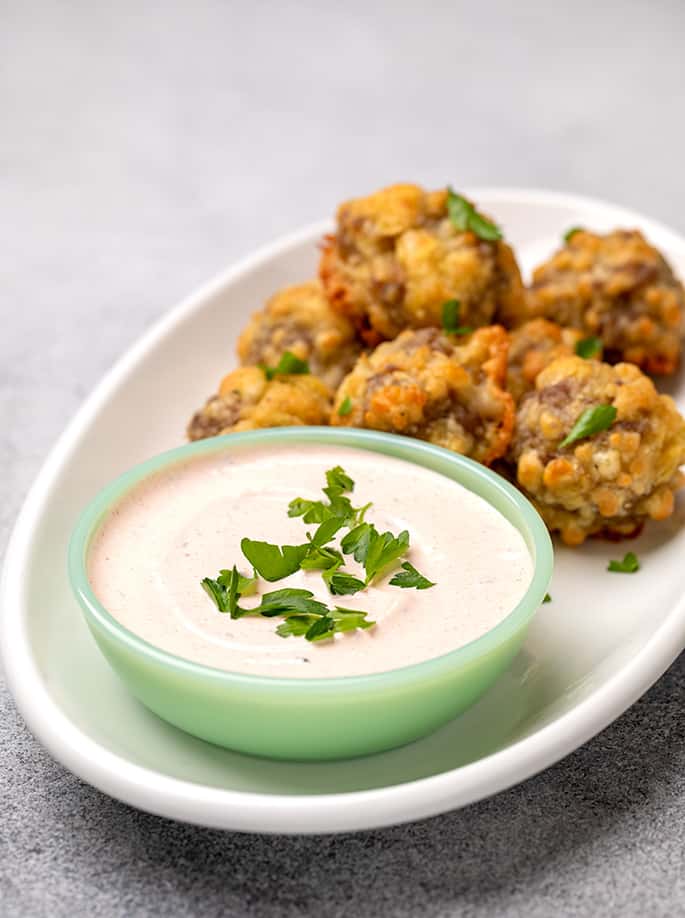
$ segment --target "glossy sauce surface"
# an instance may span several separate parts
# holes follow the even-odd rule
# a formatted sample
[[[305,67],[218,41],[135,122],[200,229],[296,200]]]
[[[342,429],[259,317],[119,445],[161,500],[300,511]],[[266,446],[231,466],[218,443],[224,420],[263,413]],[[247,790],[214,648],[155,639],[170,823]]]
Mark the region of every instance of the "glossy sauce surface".
[[[521,535],[502,515],[481,498],[446,477],[401,460],[358,449],[309,445],[237,450],[176,465],[138,485],[114,507],[93,540],[89,555],[89,577],[96,595],[114,618],[150,643],[186,659],[230,671],[282,677],[337,677],[385,671],[443,655],[481,636],[508,615],[523,596],[532,578],[533,562]],[[365,610],[376,626],[312,644],[301,637],[282,638],[274,631],[280,619],[251,617],[234,620],[219,612],[199,584],[203,578],[235,564],[244,575],[252,572],[239,547],[242,537],[284,544],[299,544],[317,527],[287,516],[288,503],[296,497],[321,500],[326,470],[340,464],[356,483],[351,502],[356,506],[374,502],[366,517],[380,531],[410,531],[410,549],[406,559],[437,585],[427,590],[403,589],[388,584],[392,572],[356,595],[331,597],[318,571],[300,571],[275,583],[259,582],[259,594],[287,587],[307,588],[326,604]],[[358,576],[362,568],[348,555],[344,569]],[[241,605],[254,605],[259,598],[244,598]]]

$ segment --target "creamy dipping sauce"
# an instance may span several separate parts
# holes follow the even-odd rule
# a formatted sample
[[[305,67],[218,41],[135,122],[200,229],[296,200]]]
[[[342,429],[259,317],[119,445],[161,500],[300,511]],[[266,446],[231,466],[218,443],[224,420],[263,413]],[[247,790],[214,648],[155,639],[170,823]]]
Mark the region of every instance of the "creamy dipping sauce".
[[[147,479],[116,504],[95,536],[88,555],[88,574],[96,596],[115,619],[148,642],[188,660],[229,671],[279,677],[334,677],[382,672],[442,655],[477,639],[504,619],[522,598],[533,576],[533,562],[521,534],[493,506],[452,480],[408,462],[364,450],[316,445],[239,449],[186,461]],[[310,589],[322,603],[367,611],[376,627],[338,635],[329,641],[309,642],[303,637],[281,638],[274,630],[281,619],[250,617],[234,620],[218,611],[200,585],[201,580],[235,564],[244,575],[252,572],[239,547],[242,537],[284,544],[301,544],[316,527],[287,516],[288,503],[296,497],[321,501],[326,470],[340,464],[356,484],[351,498],[355,507],[374,501],[365,518],[380,531],[410,531],[410,548],[406,558],[436,586],[423,591],[389,586],[390,575],[355,595],[331,596],[318,570],[299,571],[273,584],[259,580],[259,594],[289,587]],[[358,576],[362,568],[348,555],[344,569]]]

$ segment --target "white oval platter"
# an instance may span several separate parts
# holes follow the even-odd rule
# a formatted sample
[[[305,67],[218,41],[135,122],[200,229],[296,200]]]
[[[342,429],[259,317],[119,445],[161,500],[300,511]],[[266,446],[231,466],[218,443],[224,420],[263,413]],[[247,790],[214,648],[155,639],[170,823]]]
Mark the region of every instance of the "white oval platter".
[[[78,512],[102,485],[136,462],[183,441],[185,421],[233,364],[233,344],[249,313],[279,287],[315,274],[318,241],[329,226],[323,223],[295,233],[259,251],[194,294],[148,332],[100,383],[54,447],[25,502],[7,551],[2,582],[1,646],[8,682],[23,715],[38,740],[67,768],[108,794],[149,812],[204,825],[244,831],[296,833],[335,832],[377,827],[434,815],[495,793],[551,765],[610,723],[656,680],[685,646],[685,503],[681,500],[673,518],[659,527],[648,527],[634,546],[644,565],[634,577],[607,574],[607,559],[620,555],[624,547],[593,542],[577,551],[558,547],[551,603],[544,605],[515,664],[475,708],[425,740],[389,753],[352,761],[317,764],[280,763],[250,758],[202,743],[160,721],[130,697],[103,660],[87,631],[68,586],[65,560],[68,537]],[[667,254],[681,276],[685,276],[685,239],[651,220],[605,203],[553,192],[476,188],[469,193],[503,225],[526,271],[554,249],[565,229],[579,224],[603,231],[615,226],[638,226]],[[685,407],[685,386],[681,378],[669,382],[668,389]]]

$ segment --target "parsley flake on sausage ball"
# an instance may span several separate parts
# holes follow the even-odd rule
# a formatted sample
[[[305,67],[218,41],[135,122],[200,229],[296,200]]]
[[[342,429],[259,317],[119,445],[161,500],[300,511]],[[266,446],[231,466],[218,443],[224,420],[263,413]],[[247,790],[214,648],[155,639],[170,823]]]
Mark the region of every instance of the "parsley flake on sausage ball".
[[[504,389],[508,335],[501,326],[489,326],[464,337],[448,336],[435,328],[405,331],[392,341],[380,344],[372,353],[360,357],[355,367],[339,388],[331,418],[331,424],[368,428],[416,437],[466,455],[487,465],[504,454],[511,438],[514,419],[514,400]]]
[[[550,529],[559,532],[565,543],[576,546],[595,533],[611,537],[626,537],[638,534],[646,519],[663,520],[673,512],[675,490],[682,484],[679,467],[685,460],[685,423],[671,398],[658,393],[652,381],[634,365],[623,362],[614,366],[574,356],[556,359],[537,376],[535,390],[524,397],[519,405],[511,454],[516,466],[517,482],[532,500]]]
[[[520,273],[513,251],[503,240],[497,226],[481,214],[464,198],[449,189],[427,192],[413,184],[397,184],[365,197],[347,201],[338,208],[336,233],[325,240],[319,272],[327,295],[334,308],[351,319],[369,345],[393,338],[406,328],[439,327],[444,302],[459,299],[464,326],[485,327],[501,316],[520,313],[523,308],[524,293]]]
[[[352,323],[344,316],[332,309],[319,282],[315,280],[285,288],[270,298],[263,309],[254,314],[240,336],[237,347],[239,359],[243,365],[265,364],[274,367],[286,351],[307,362],[312,373],[334,389],[354,364],[360,350]]]

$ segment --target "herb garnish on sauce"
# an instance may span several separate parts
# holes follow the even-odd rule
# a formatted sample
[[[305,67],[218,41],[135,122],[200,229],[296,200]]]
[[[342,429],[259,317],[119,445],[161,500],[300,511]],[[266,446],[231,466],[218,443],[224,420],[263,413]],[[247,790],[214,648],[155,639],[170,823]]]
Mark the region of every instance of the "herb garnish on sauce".
[[[371,627],[375,623],[368,620],[366,612],[337,606],[329,607],[315,598],[310,590],[288,588],[263,594],[257,607],[245,608],[239,605],[240,597],[256,592],[257,574],[269,582],[280,580],[299,570],[318,570],[331,595],[352,595],[367,588],[393,564],[405,555],[409,548],[409,533],[405,530],[395,537],[390,531],[379,533],[373,524],[363,521],[371,502],[356,509],[347,495],[354,490],[354,482],[339,465],[326,472],[326,486],[322,489],[328,501],[315,501],[297,498],[289,503],[288,512],[289,517],[302,517],[304,523],[317,523],[316,531],[306,533],[307,541],[300,545],[282,545],[242,538],[241,551],[254,568],[255,576],[251,578],[241,575],[236,567],[220,571],[216,579],[204,578],[201,583],[219,611],[237,619],[247,616],[284,617],[276,630],[280,637],[303,636],[310,641],[324,640],[338,633]],[[389,583],[402,588],[428,589],[434,585],[406,560]],[[364,568],[365,580],[344,570],[345,555],[352,555]],[[349,530],[340,540],[340,550],[330,545],[343,527]]]

